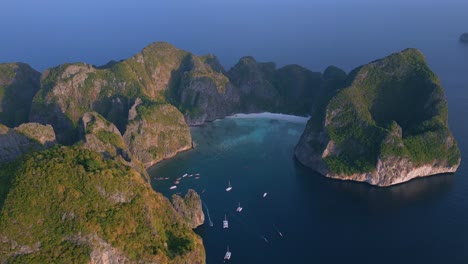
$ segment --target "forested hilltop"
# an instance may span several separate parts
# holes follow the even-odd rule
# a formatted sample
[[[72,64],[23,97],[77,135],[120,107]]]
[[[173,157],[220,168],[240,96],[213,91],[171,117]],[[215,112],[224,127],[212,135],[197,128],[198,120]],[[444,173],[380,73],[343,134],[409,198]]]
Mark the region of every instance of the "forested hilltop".
[[[349,75],[347,87],[339,90],[319,112],[311,118],[303,135],[296,149],[296,156],[301,162],[328,177],[366,182],[375,185],[386,186],[411,180],[412,178],[456,171],[461,159],[457,144],[448,127],[448,109],[443,90],[437,77],[429,68],[421,52],[414,49],[407,49],[353,70]]]

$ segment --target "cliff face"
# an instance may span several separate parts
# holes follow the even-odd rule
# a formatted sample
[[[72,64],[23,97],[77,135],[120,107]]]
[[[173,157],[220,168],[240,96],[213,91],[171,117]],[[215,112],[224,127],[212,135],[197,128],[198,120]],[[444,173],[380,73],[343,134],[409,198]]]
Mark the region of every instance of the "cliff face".
[[[24,162],[11,166],[1,166],[0,171],[0,179],[8,175],[13,175],[15,179],[1,210],[0,220],[0,263],[63,263],[67,262],[86,263],[205,263],[205,254],[201,239],[186,225],[185,221],[174,209],[168,199],[153,190],[134,169],[123,164],[103,157],[98,153],[77,147],[55,147],[26,158]],[[18,208],[28,208],[28,210],[18,210]]]
[[[48,148],[56,144],[54,129],[49,125],[46,126],[35,123],[27,123],[19,126],[19,127],[12,129],[0,124],[0,163],[5,162],[12,161],[23,155],[23,154]]]
[[[203,224],[205,220],[205,217],[203,212],[202,203],[199,195],[193,190],[190,188],[184,198],[178,195],[174,194],[172,197],[172,203],[176,211],[180,214],[187,224],[187,225],[193,229]]]
[[[41,88],[34,98],[30,118],[33,121],[45,124],[52,124],[61,143],[70,144],[78,140],[78,122],[85,112],[95,111],[116,125],[122,134],[125,133],[128,111],[139,97],[143,102],[162,103],[170,103],[183,113],[188,125],[196,125],[232,114],[242,112],[277,111],[304,115],[309,113],[314,95],[320,90],[324,81],[320,73],[315,73],[297,65],[292,65],[277,69],[273,63],[258,63],[251,57],[242,58],[233,68],[226,72],[214,55],[197,56],[185,51],[178,49],[167,43],[153,43],[131,58],[99,67],[82,63],[66,64],[49,69],[42,75]]]
[[[192,142],[189,128],[185,123],[183,115],[173,106],[169,104],[141,104],[134,107],[137,114],[132,120],[132,114],[123,137],[125,143],[128,147],[130,152],[148,168],[160,160],[175,156],[179,152],[192,148]]]
[[[415,49],[409,49],[355,69],[351,72],[348,81],[349,87],[342,89],[331,99],[323,110],[312,116],[295,150],[295,155],[300,162],[326,176],[339,179],[361,181],[380,186],[387,186],[407,181],[416,177],[455,172],[460,164],[460,152],[448,126],[448,116],[447,105],[442,89],[436,76],[428,67],[422,54]]]
[[[31,106],[32,99],[33,97],[39,89],[40,73],[31,68],[29,65],[21,63],[0,63],[0,123],[4,124],[10,127],[14,127],[27,122]]]

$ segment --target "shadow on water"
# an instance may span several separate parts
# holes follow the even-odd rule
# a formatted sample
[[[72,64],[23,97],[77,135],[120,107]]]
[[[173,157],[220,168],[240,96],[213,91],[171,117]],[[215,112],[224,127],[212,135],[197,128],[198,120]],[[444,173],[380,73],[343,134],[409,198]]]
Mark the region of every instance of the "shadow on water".
[[[344,202],[349,204],[356,208],[369,214],[390,214],[417,205],[423,205],[435,201],[448,192],[453,188],[454,178],[454,174],[441,174],[427,177],[417,178],[405,183],[388,187],[378,187],[363,183],[348,181],[344,181],[327,178],[296,162],[297,176],[301,186],[306,189],[314,186],[322,190],[316,190],[325,197],[338,196],[338,199],[329,199],[337,203]],[[327,203],[335,203],[329,201]]]

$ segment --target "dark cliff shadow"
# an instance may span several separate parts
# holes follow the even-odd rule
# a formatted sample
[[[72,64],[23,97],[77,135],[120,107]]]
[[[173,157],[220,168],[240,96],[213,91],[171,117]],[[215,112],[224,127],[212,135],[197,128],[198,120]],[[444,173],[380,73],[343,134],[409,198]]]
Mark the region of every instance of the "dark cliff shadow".
[[[115,96],[103,98],[94,102],[92,106],[92,109],[97,112],[109,121],[113,123],[118,128],[122,135],[125,133],[127,124],[128,124],[128,119],[129,111],[132,106],[135,102],[135,99],[128,98],[123,96],[115,95]]]
[[[32,69],[27,69],[28,72],[24,73],[17,69],[15,77],[12,83],[4,87],[3,92],[3,96],[0,95],[0,123],[7,125],[9,127],[15,127],[21,124],[29,121],[29,115],[31,108],[33,97],[39,89],[39,79],[40,74]]]
[[[388,187],[378,187],[370,185],[366,183],[339,180],[327,178],[304,166],[296,160],[297,174],[299,179],[304,186],[315,186],[312,188],[320,188],[320,192],[327,192],[328,195],[333,195],[340,196],[339,200],[345,201],[345,203],[351,203],[363,212],[371,214],[390,214],[412,206],[425,204],[441,197],[453,188],[454,178],[454,174],[442,174],[418,178],[412,180],[404,183]]]
[[[57,142],[60,144],[69,146],[75,144],[79,139],[78,135],[79,129],[77,125],[73,123],[71,119],[63,113],[61,109],[58,105],[54,103],[48,104],[40,102],[33,102],[31,107],[30,118],[29,118],[31,122],[36,122],[40,124],[45,125],[50,124],[53,128],[56,135]]]

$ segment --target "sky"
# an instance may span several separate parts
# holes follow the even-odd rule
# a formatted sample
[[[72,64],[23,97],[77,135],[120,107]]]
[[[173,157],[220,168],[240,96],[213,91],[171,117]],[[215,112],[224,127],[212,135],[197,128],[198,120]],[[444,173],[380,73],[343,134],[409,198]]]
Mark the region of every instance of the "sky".
[[[348,0],[309,1],[293,0],[236,0],[173,0],[169,1],[77,0],[0,0],[0,11],[1,39],[0,44],[0,62],[19,61],[28,63],[40,71],[63,63],[80,61],[100,65],[112,60],[124,59],[132,56],[150,43],[156,41],[167,41],[178,47],[200,55],[210,53],[216,54],[226,68],[233,66],[241,56],[253,55],[258,61],[275,61],[279,66],[295,63],[303,65],[313,70],[321,71],[328,65],[336,65],[348,70],[359,65],[408,47],[427,48],[433,38],[455,39],[463,32],[468,30],[468,1],[453,0],[445,1],[396,0],[392,1]]]

